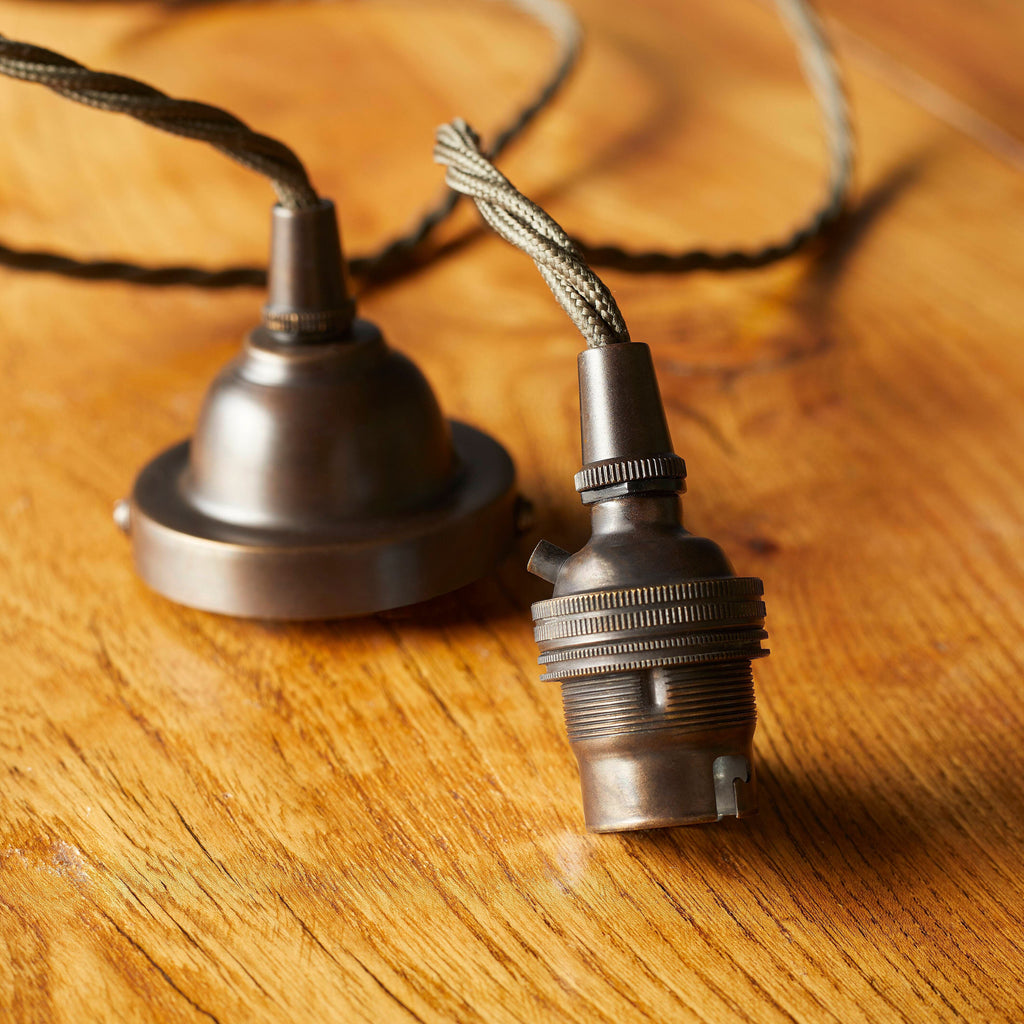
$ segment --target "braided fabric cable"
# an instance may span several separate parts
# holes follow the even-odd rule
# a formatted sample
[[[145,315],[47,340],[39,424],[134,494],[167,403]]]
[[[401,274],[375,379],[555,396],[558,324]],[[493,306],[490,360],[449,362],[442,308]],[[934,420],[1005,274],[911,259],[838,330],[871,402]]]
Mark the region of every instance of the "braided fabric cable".
[[[734,248],[718,251],[700,248],[677,252],[628,250],[618,245],[598,245],[576,238],[576,249],[590,263],[637,273],[654,272],[727,271],[765,266],[793,254],[818,237],[839,219],[846,207],[853,171],[854,151],[846,99],[840,76],[821,24],[807,0],[773,0],[795,42],[805,77],[818,103],[828,143],[829,173],[825,201],[787,236],[756,248]],[[0,73],[43,83],[88,105],[131,114],[167,131],[210,142],[241,163],[272,177],[285,204],[306,205],[317,200],[298,158],[284,145],[249,130],[236,117],[204,104],[175,101],[149,86],[118,76],[90,72],[73,61],[37,47],[0,39],[0,50],[13,59],[12,70],[0,60]],[[129,262],[102,260],[84,261],[56,253],[18,251],[0,243],[0,264],[88,279],[114,279],[149,285],[187,284],[215,288],[265,285],[266,273],[263,267],[237,266],[213,271],[191,266],[149,267]],[[553,70],[536,95],[496,137],[486,152],[495,159],[553,99],[577,62],[581,38],[579,23],[570,9],[558,0],[491,0],[520,10],[545,26],[559,49]],[[407,231],[372,253],[350,259],[350,271],[367,283],[383,279],[409,267],[418,248],[456,205],[459,193],[449,191]],[[69,94],[59,87],[82,73],[93,76],[94,93]],[[122,98],[117,94],[117,84],[129,83],[140,92]],[[147,99],[164,118],[146,119]]]
[[[675,252],[657,251],[632,251],[617,245],[598,245],[575,238],[576,246],[592,264],[637,273],[677,273],[699,271],[730,271],[762,267],[790,256],[827,231],[842,215],[847,205],[854,169],[854,147],[846,95],[839,70],[819,16],[806,0],[774,0],[775,5],[795,44],[804,76],[818,104],[827,144],[829,167],[825,198],[809,217],[784,237],[755,248],[732,248],[719,251],[703,248]]]
[[[571,238],[546,212],[516,189],[500,171],[483,155],[477,135],[463,120],[458,119],[437,129],[434,159],[447,167],[446,182],[453,189],[473,199],[482,217],[499,235],[531,257],[557,300],[583,335],[591,348],[631,340],[619,309],[609,290],[593,271]]]
[[[577,63],[582,43],[582,29],[576,16],[570,8],[559,0],[490,0],[518,10],[544,26],[555,43],[557,54],[552,70],[538,91],[504,128],[499,131],[487,147],[486,153],[495,160],[552,101],[568,78]],[[411,255],[451,213],[459,202],[460,194],[446,189],[444,195],[427,212],[422,215],[408,232],[385,244],[376,252],[350,260],[349,267],[354,276],[369,280],[385,277],[407,263]]]
[[[191,266],[151,267],[130,262],[110,260],[81,260],[54,252],[38,250],[19,250],[0,243],[0,264],[25,271],[55,274],[73,279],[103,281],[115,280],[150,287],[188,285],[212,289],[225,289],[237,287],[264,287],[267,282],[267,269],[259,266],[235,266],[213,271]]]
[[[282,204],[293,209],[315,206],[319,201],[302,163],[291,149],[277,140],[255,132],[231,113],[207,104],[172,98],[152,86],[121,75],[94,71],[69,58],[46,49],[0,36],[0,73],[13,78],[46,86],[60,95],[95,109],[125,114],[165,132],[206,142],[244,166],[269,178]]]
[[[282,204],[296,208],[319,202],[300,161],[286,145],[252,131],[230,113],[205,104],[171,99],[155,88],[122,76],[91,71],[69,58],[30,44],[0,38],[0,74],[49,86],[61,95],[99,109],[127,114],[165,131],[208,142],[242,164],[271,178]],[[55,252],[18,250],[0,243],[0,264],[24,270],[52,273],[87,280],[117,280],[148,286],[188,285],[211,288],[266,285],[267,275],[264,266],[234,266],[215,271],[192,266],[150,267],[132,262],[108,260],[81,260]],[[568,78],[578,59],[583,34],[573,10],[559,0],[490,0],[520,11],[540,23],[554,40],[557,53],[551,70],[539,89],[492,141],[487,151],[496,158],[546,108]],[[406,231],[373,252],[349,259],[350,273],[367,283],[388,277],[409,266],[415,251],[453,210],[460,196],[446,189],[444,195]]]

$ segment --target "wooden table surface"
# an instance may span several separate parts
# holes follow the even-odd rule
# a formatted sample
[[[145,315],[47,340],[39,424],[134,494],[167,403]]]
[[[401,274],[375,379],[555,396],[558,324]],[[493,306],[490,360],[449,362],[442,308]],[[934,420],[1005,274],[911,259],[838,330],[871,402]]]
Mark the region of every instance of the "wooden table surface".
[[[856,216],[828,254],[734,277],[608,277],[636,338],[652,344],[677,445],[689,464],[688,524],[721,542],[740,571],[765,578],[773,656],[758,664],[760,817],[649,834],[587,835],[556,685],[539,682],[528,605],[547,590],[522,567],[539,535],[571,547],[588,529],[570,479],[579,462],[574,332],[529,263],[462,212],[443,234],[467,242],[420,273],[363,297],[362,310],[427,371],[447,412],[497,434],[512,452],[538,520],[497,574],[432,604],[356,621],[296,626],[232,620],[174,606],[143,588],[109,512],[147,458],[189,432],[205,385],[258,315],[260,295],[83,283],[5,271],[0,276],[0,758],[0,1019],[16,1021],[751,1021],[1022,1021],[1024,645],[1024,215],[1024,13],[1016,3],[828,0],[848,77],[861,152]],[[461,113],[486,133],[541,75],[550,51],[541,31],[497,5],[398,2],[211,5],[168,13],[153,5],[0,1],[2,31],[227,107],[298,148],[321,190],[337,200],[351,253],[402,227],[440,186],[430,155],[433,125]],[[589,48],[567,92],[503,166],[569,228],[596,238],[665,246],[756,240],[785,232],[820,192],[823,153],[814,109],[771,8],[755,2],[578,0]],[[165,262],[262,260],[271,198],[267,185],[211,151],[7,80],[0,81],[0,236],[15,243]]]

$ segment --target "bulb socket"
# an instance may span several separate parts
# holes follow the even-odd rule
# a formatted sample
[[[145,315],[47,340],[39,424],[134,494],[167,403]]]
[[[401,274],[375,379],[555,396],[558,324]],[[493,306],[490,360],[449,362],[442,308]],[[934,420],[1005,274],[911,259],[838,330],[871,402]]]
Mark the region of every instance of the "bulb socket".
[[[684,487],[685,465],[672,447],[648,346],[630,342],[586,351],[579,358],[583,465],[575,484],[592,515],[592,539],[574,555],[542,540],[528,568],[555,585],[553,597],[533,604],[534,630],[545,680],[560,681],[568,736],[579,765],[586,825],[595,833],[654,828],[747,816],[757,810],[752,748],[756,719],[752,661],[766,655],[762,581],[737,576],[719,547],[684,530],[679,495]]]

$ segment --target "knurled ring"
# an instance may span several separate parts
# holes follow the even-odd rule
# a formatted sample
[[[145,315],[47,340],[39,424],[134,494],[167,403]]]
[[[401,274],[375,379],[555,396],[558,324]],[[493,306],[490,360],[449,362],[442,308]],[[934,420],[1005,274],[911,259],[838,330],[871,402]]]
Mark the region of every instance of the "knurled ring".
[[[683,479],[686,475],[685,461],[673,452],[636,458],[607,460],[586,465],[576,474],[574,479],[576,490],[580,492],[646,479]]]

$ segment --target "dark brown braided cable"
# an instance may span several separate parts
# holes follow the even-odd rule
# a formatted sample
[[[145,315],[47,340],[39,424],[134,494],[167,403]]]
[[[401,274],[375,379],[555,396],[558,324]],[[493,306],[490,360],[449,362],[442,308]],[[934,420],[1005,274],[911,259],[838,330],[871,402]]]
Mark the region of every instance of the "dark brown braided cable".
[[[577,63],[582,45],[581,25],[570,7],[556,0],[500,0],[507,5],[519,10],[544,26],[556,44],[557,54],[553,69],[538,91],[505,128],[499,131],[484,150],[491,159],[497,159],[505,150],[552,101],[565,83]],[[348,266],[352,274],[365,280],[373,280],[387,276],[408,263],[410,256],[451,213],[461,199],[460,193],[446,189],[437,203],[420,218],[407,233],[392,240],[375,253],[351,259]]]
[[[295,209],[318,205],[319,197],[311,185],[303,164],[291,149],[276,139],[255,132],[233,115],[219,108],[203,103],[172,98],[152,86],[121,75],[93,71],[71,59],[44,48],[0,36],[0,73],[20,80],[44,85],[64,97],[97,109],[124,114],[171,134],[206,142],[244,166],[265,176],[271,181],[282,205]]]
[[[719,250],[701,248],[672,252],[656,250],[632,251],[616,244],[597,245],[573,236],[574,245],[590,264],[637,273],[681,273],[699,271],[725,272],[763,267],[795,254],[811,241],[821,236],[840,219],[846,209],[853,176],[854,148],[846,96],[837,64],[820,18],[806,0],[774,0],[775,5],[795,44],[804,76],[818,105],[828,149],[829,167],[824,199],[805,221],[781,239],[753,248],[738,247]]]
[[[53,252],[34,250],[17,250],[0,243],[0,265],[31,272],[54,274],[75,279],[99,281],[117,281],[153,287],[187,285],[215,289],[242,287],[264,287],[268,281],[266,267],[252,266],[234,266],[215,271],[186,265],[181,266],[149,267],[129,262],[110,260],[80,260]]]
[[[62,95],[101,109],[127,113],[162,129],[195,138],[202,138],[221,148],[237,161],[264,173],[269,172],[252,161],[267,154],[255,149],[253,139],[275,142],[248,130],[240,120],[216,108],[171,100],[158,90],[122,76],[90,72],[76,62],[42,48],[0,38],[0,51],[8,60],[0,59],[0,74],[49,85]],[[87,280],[115,280],[149,286],[188,285],[211,288],[266,285],[267,276],[265,267],[235,266],[213,271],[193,266],[149,267],[131,262],[108,260],[81,260],[54,252],[18,250],[0,243],[0,265]],[[522,133],[564,85],[578,60],[583,35],[573,10],[559,0],[499,0],[533,18],[545,28],[556,43],[557,51],[552,70],[537,91],[487,147],[487,152],[495,158]],[[370,253],[349,259],[349,272],[366,283],[387,278],[409,267],[416,250],[449,215],[461,197],[447,189],[439,200],[404,233]],[[214,112],[234,124],[236,135],[217,140],[199,135],[199,123],[189,123],[187,107],[194,111]],[[116,87],[105,95],[73,94],[58,86],[65,83],[70,68],[94,76],[93,88],[102,80]],[[158,108],[164,119],[173,118],[169,104],[177,103],[185,119],[174,127],[140,115],[146,109],[145,98],[161,97],[168,105]],[[245,151],[224,148],[225,141],[239,142],[239,129],[248,135]],[[129,108],[123,107],[115,84],[128,84]],[[275,143],[292,157],[308,189],[309,184],[298,158],[280,143]],[[222,121],[214,126],[221,132],[227,125]],[[274,184],[288,185],[281,177]]]
[[[597,245],[573,237],[575,250],[590,263],[639,273],[652,272],[728,271],[761,267],[789,256],[826,232],[844,213],[851,185],[854,157],[846,99],[836,63],[818,17],[805,0],[773,0],[795,41],[805,76],[818,103],[829,147],[829,177],[825,200],[805,221],[780,240],[755,248],[704,249],[634,252],[617,245]],[[210,142],[241,163],[268,175],[301,172],[300,189],[310,187],[301,164],[287,146],[248,130],[238,119],[214,107],[171,100],[159,91],[120,76],[85,72],[109,83],[130,83],[141,91],[131,99],[132,109],[124,109],[115,93],[75,96],[58,87],[60,81],[32,76],[30,67],[13,76],[44,83],[65,95],[101,109],[121,111],[169,131]],[[262,267],[243,266],[211,271],[195,267],[147,267],[132,263],[106,260],[82,261],[56,253],[19,251],[0,244],[0,264],[87,279],[114,279],[149,285],[187,284],[206,287],[263,286],[267,275]],[[537,94],[483,153],[493,160],[553,98],[574,67],[580,48],[580,26],[569,8],[557,0],[501,0],[542,22],[560,47],[554,71]],[[409,267],[416,250],[457,204],[458,194],[450,191],[407,232],[372,253],[349,260],[350,271],[365,281],[381,280]],[[48,77],[64,69],[87,71],[75,62],[39,48],[2,41],[51,59],[35,71]],[[155,96],[169,105],[162,108],[163,119],[143,116]],[[273,166],[283,150],[295,162],[288,168]],[[204,125],[200,112],[220,115],[213,125]],[[294,188],[294,182],[283,176],[274,181],[279,188]],[[244,149],[238,149],[240,134],[248,140]],[[0,73],[11,73],[0,61]]]

